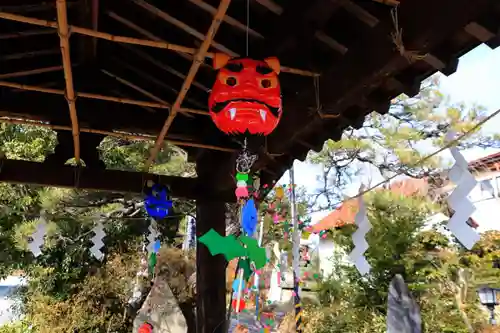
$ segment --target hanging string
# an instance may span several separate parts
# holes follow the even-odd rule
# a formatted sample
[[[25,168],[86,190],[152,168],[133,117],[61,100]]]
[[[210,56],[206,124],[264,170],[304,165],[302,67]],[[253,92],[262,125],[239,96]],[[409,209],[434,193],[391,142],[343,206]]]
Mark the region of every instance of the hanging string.
[[[394,44],[398,50],[400,54],[404,57],[411,63],[424,59],[429,54],[420,54],[416,51],[407,50],[403,42],[403,29],[399,27],[398,6],[391,9],[391,16],[394,28],[394,32],[391,33],[391,37]]]
[[[250,0],[247,0],[246,13],[246,55],[248,58],[249,54],[249,37],[250,13]]]

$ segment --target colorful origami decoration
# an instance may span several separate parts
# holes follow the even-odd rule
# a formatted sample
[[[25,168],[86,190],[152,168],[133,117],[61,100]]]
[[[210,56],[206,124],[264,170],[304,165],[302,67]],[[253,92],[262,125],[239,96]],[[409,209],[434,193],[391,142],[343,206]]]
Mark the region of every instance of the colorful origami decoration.
[[[255,269],[259,269],[265,266],[267,261],[266,250],[258,246],[258,242],[256,239],[246,236],[239,236],[238,239],[233,235],[231,235],[224,237],[211,228],[209,231],[199,238],[199,242],[206,246],[212,255],[223,254],[228,261],[238,257],[246,257],[254,263]]]
[[[282,106],[280,86],[278,75],[280,71],[280,64],[278,58],[267,58],[262,61],[246,58],[237,58],[231,59],[228,55],[217,53],[213,60],[213,67],[218,70],[217,77],[209,97],[209,108],[212,119],[217,127],[227,134],[253,134],[268,135],[276,128],[282,115]]]
[[[148,323],[145,323],[139,328],[138,333],[152,333],[153,331],[153,327],[152,325]]]
[[[242,211],[242,226],[243,230],[247,235],[252,236],[255,232],[257,224],[257,211],[254,200],[250,198],[244,205]]]
[[[148,192],[145,199],[145,208],[148,214],[149,215],[154,218],[165,218],[169,213],[172,207],[172,202],[169,198],[167,188],[158,184],[154,184]]]

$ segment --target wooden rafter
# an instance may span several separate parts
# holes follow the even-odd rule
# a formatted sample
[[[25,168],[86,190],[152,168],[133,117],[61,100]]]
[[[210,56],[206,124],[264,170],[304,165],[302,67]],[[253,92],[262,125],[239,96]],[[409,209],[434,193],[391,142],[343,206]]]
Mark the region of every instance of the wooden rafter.
[[[198,70],[205,57],[208,50],[226,12],[230,4],[231,0],[221,0],[216,13],[213,18],[211,25],[196,55],[180,91],[170,111],[170,113],[156,141],[154,146],[151,150],[150,155],[145,164],[145,169],[149,169],[159,152],[161,148],[163,141],[169,130],[176,116]]]
[[[202,33],[167,13],[152,5],[144,0],[130,0],[135,3],[135,4],[148,11],[152,14],[177,27],[182,30],[198,39],[198,40],[203,41],[205,37]],[[223,45],[212,40],[211,46],[212,46],[221,52],[228,54],[232,56],[238,56],[238,54],[229,49]]]
[[[244,32],[248,32],[248,35],[257,38],[263,39],[265,37],[259,33],[251,28],[230,16],[226,15],[224,18],[224,22]],[[217,9],[203,0],[188,0],[200,8],[213,15],[216,13]]]
[[[179,92],[178,90],[168,85],[164,82],[138,68],[131,65],[122,61],[116,57],[111,57],[113,62],[122,66],[128,69],[149,82],[159,87],[163,88],[172,92],[177,95]],[[187,98],[185,99],[196,107],[201,108],[205,107],[205,105],[198,101],[191,98]]]
[[[170,43],[136,38],[123,36],[114,35],[76,26],[69,26],[72,33],[74,33],[97,38],[115,42],[137,45],[170,50],[188,54],[196,54],[197,49]],[[57,29],[57,22],[33,18],[4,12],[0,12],[0,18],[35,25]],[[304,76],[319,76],[319,74],[314,72],[282,66],[281,68],[281,72]],[[211,52],[206,52],[204,56],[206,58],[213,58],[216,54]]]
[[[34,29],[32,30],[27,30],[23,31],[0,34],[0,40],[6,39],[19,38],[33,36],[45,35],[50,34],[54,34],[56,31],[52,29]]]
[[[0,79],[2,79],[20,77],[45,73],[63,70],[63,66],[51,66],[49,67],[40,68],[34,69],[21,71],[8,73],[4,73],[0,74]]]
[[[141,58],[149,62],[159,68],[180,78],[184,80],[186,76],[172,67],[158,60],[152,56],[141,50],[133,46],[125,44],[120,44],[124,47],[134,53]],[[196,81],[193,81],[193,86],[197,87],[207,93],[211,90],[211,89]]]
[[[160,103],[134,100],[126,98],[120,98],[112,96],[97,94],[81,92],[75,92],[75,95],[78,97],[111,102],[134,105],[146,107],[158,108],[163,109],[169,109],[171,105]],[[0,81],[0,86],[8,87],[16,89],[39,92],[44,93],[64,96],[66,91],[59,89],[55,89],[38,86],[27,85],[4,81]],[[190,113],[197,114],[208,115],[208,111],[191,109],[189,108],[181,108],[180,112]]]
[[[76,106],[76,98],[73,83],[70,53],[69,34],[69,29],[67,19],[67,11],[66,0],[57,0],[56,4],[57,8],[58,28],[58,32],[60,39],[60,43],[66,88],[65,95],[69,108],[74,146],[74,158],[78,166],[80,163],[80,152],[79,131],[79,127]]]
[[[30,58],[42,56],[58,54],[61,51],[58,49],[43,49],[41,50],[24,52],[18,53],[8,54],[1,56],[0,55],[0,60],[3,61],[13,60],[20,59]]]

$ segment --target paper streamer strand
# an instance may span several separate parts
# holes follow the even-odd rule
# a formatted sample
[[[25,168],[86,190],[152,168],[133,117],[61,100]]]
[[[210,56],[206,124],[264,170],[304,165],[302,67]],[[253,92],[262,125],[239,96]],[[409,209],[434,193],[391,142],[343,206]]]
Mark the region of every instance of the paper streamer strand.
[[[367,274],[371,268],[369,264],[364,256],[364,254],[369,247],[369,245],[366,240],[365,237],[371,228],[371,225],[368,219],[366,207],[362,196],[358,197],[359,204],[359,208],[358,212],[355,217],[355,224],[357,225],[357,229],[352,236],[354,247],[352,251],[349,255],[350,259],[352,260],[360,274],[363,275]]]
[[[28,243],[28,249],[32,252],[35,257],[38,257],[42,252],[41,247],[43,246],[44,242],[44,238],[46,234],[47,225],[45,217],[45,214],[42,210],[39,220],[38,224],[37,224],[35,232],[31,235],[31,239]]]
[[[103,239],[106,235],[104,229],[103,223],[99,220],[96,225],[92,230],[95,234],[95,236],[91,238],[93,245],[90,249],[91,252],[96,259],[101,260],[104,258],[104,254],[101,250],[101,248],[105,245],[103,241]]]
[[[457,186],[449,196],[448,201],[449,206],[454,212],[447,225],[448,228],[463,246],[470,250],[474,245],[480,239],[480,235],[471,227],[467,223],[472,214],[476,209],[473,203],[467,197],[472,190],[476,187],[477,182],[468,169],[468,163],[459,151],[457,147],[450,147],[450,151],[455,161],[454,165],[449,172],[449,178]],[[446,140],[450,141],[454,139],[455,133],[451,132],[446,135]]]
[[[146,249],[149,255],[156,252],[155,249],[156,240],[159,236],[159,233],[157,229],[157,225],[156,221],[152,218],[151,217],[151,222],[149,228],[148,226],[149,233],[147,237],[148,243]]]

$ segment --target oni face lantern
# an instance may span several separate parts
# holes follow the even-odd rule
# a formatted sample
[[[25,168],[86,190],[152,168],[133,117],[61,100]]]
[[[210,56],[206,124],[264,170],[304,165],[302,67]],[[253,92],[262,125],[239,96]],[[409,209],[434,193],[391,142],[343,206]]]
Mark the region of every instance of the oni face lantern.
[[[223,54],[216,54],[214,58],[214,68],[219,70],[216,81],[209,97],[209,109],[213,121],[220,130],[228,134],[257,134],[268,135],[275,129],[282,115],[282,109],[280,87],[278,76],[281,67],[277,58],[268,58],[262,61],[245,58],[232,59],[228,56]]]

